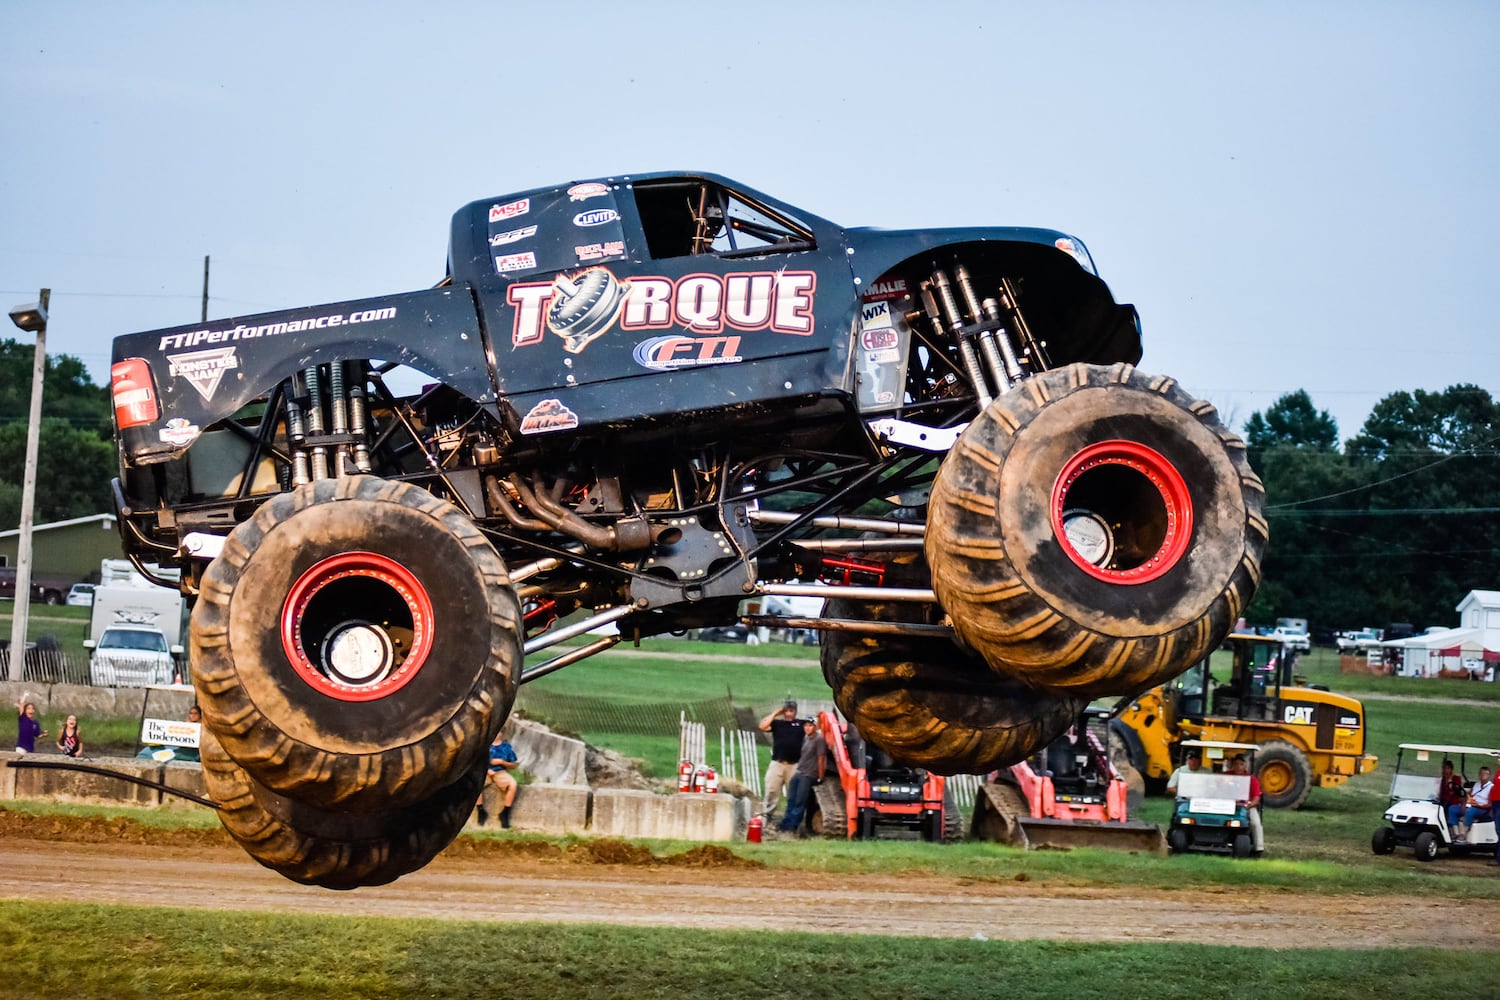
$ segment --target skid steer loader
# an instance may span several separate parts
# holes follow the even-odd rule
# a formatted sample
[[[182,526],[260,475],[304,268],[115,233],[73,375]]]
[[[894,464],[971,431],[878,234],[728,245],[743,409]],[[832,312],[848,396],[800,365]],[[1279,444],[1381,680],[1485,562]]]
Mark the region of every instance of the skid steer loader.
[[[1039,753],[1019,763],[993,773],[976,795],[973,828],[974,837],[1021,847],[1104,847],[1164,853],[1167,846],[1159,825],[1129,820],[1128,783],[1110,758],[1109,710],[1090,708],[1083,711],[1073,726]]]

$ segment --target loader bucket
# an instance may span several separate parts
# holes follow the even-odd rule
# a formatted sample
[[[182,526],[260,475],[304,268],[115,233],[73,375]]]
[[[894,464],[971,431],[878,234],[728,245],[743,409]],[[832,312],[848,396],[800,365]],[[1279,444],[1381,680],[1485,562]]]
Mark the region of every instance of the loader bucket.
[[[1019,820],[1030,846],[1053,848],[1095,847],[1165,854],[1167,849],[1164,835],[1159,825],[1141,822],[1103,822],[1024,817]]]
[[[979,787],[976,796],[972,833],[975,838],[1025,848],[1048,847],[1052,848],[1097,847],[1158,853],[1166,853],[1165,838],[1159,825],[1140,822],[1102,822],[1032,818],[1023,795],[1015,786],[1002,783],[989,783]]]
[[[1026,833],[1020,822],[1028,813],[1025,799],[1016,787],[1004,784],[988,783],[979,787],[975,796],[974,817],[970,833],[974,838],[1024,848],[1029,846]]]

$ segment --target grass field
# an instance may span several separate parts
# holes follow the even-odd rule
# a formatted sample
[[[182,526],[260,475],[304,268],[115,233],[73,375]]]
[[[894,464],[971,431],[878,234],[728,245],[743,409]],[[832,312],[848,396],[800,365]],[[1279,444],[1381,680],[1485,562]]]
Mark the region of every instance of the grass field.
[[[0,996],[94,998],[304,996],[328,1000],[489,993],[511,997],[721,997],[728,994],[807,998],[986,996],[1204,998],[1278,995],[1371,998],[1421,991],[1470,995],[1489,978],[1490,954],[1420,950],[1321,949],[1278,953],[1238,940],[1234,948],[1202,944],[1098,945],[745,933],[250,914],[6,901],[0,908]],[[1201,855],[1163,857],[1097,850],[1021,852],[991,844],[934,845],[897,841],[736,844],[734,850],[785,871],[791,888],[800,870],[847,873],[934,872],[983,881],[1023,878],[1043,886],[1154,889],[1261,887],[1266,891],[1498,900],[1500,882],[1480,859],[1423,866],[1405,854],[1376,859],[1368,839],[1383,810],[1397,742],[1493,742],[1500,740],[1500,703],[1449,704],[1489,686],[1360,676],[1368,718],[1369,751],[1381,755],[1381,768],[1336,790],[1316,790],[1303,810],[1266,812],[1268,856],[1252,863]],[[612,652],[541,680],[563,692],[650,702],[711,699],[732,691],[737,703],[771,707],[788,693],[802,700],[827,698],[813,648],[743,647],[656,639],[639,652]],[[125,815],[153,825],[213,826],[208,810],[157,811],[11,802],[15,810]],[[603,732],[584,734],[592,743],[673,762],[676,734],[658,740]],[[1303,662],[1314,682],[1352,692],[1336,669],[1314,655]],[[1147,799],[1143,819],[1163,822],[1171,805],[1166,799]],[[1205,928],[1202,941],[1227,941],[1222,928]],[[683,843],[646,843],[659,853],[680,851]]]
[[[278,997],[324,1000],[432,997],[583,998],[721,998],[729,996],[839,1000],[874,998],[1024,997],[1045,1000],[1097,996],[1128,1000],[1198,1000],[1282,996],[1361,1000],[1423,991],[1424,995],[1473,996],[1489,978],[1493,955],[1424,949],[1373,951],[1331,948],[1290,952],[1206,944],[1112,945],[701,931],[201,912],[156,908],[9,902],[0,912],[0,996],[105,1000]],[[1223,938],[1222,928],[1210,928],[1205,939]]]

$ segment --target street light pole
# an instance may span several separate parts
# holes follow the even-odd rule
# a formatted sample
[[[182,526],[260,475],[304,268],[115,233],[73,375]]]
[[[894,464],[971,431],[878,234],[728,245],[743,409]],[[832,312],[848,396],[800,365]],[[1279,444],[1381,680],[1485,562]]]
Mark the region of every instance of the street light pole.
[[[38,460],[39,430],[45,370],[45,335],[50,289],[42,288],[36,306],[18,307],[10,311],[11,320],[22,330],[35,333],[35,352],[33,378],[28,427],[26,459],[23,481],[11,640],[8,673],[9,681],[22,681],[31,590],[33,513]]]

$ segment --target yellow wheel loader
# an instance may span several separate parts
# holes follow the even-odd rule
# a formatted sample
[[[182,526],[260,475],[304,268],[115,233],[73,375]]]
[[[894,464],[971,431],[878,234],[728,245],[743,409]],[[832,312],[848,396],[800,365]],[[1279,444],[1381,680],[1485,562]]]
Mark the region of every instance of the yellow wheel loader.
[[[1366,719],[1361,701],[1320,688],[1295,684],[1288,652],[1277,639],[1245,633],[1232,633],[1221,647],[1170,683],[1158,686],[1120,705],[1111,726],[1149,787],[1160,788],[1179,761],[1178,745],[1187,738],[1257,744],[1256,769],[1266,807],[1299,808],[1314,787],[1332,788],[1354,776],[1375,770],[1379,758],[1365,753]]]

